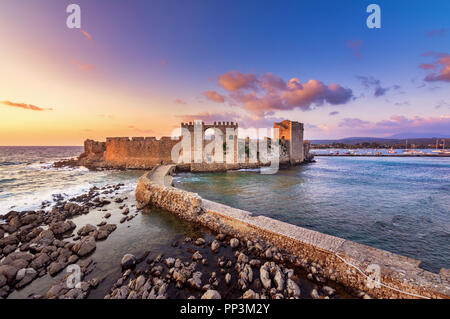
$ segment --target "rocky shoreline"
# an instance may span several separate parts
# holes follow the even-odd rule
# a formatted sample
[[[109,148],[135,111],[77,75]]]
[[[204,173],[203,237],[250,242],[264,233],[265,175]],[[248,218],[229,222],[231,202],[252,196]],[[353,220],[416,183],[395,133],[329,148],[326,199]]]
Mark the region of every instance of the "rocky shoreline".
[[[126,233],[133,223],[133,218],[146,213],[137,209],[135,200],[120,193],[123,183],[99,188],[93,187],[85,194],[65,200],[62,195],[54,195],[54,203],[42,202],[42,210],[22,212],[12,211],[0,217],[0,298],[37,298],[62,299],[97,298],[120,299],[203,298],[276,298],[348,298],[352,296],[344,289],[326,281],[319,266],[312,266],[309,273],[290,259],[288,255],[264,242],[253,242],[244,238],[234,238],[202,228],[200,237],[190,237],[186,233],[182,238],[155,251],[146,251],[136,257],[124,248],[121,264],[114,264],[105,257],[104,263],[117,270],[109,277],[100,276],[95,256],[102,253],[108,255],[107,251],[98,250],[97,246],[104,242],[119,228]],[[81,283],[70,289],[66,282],[71,273],[67,272],[67,266],[78,264],[81,271]],[[95,218],[100,222],[84,224],[83,218]],[[105,293],[96,291],[101,284]],[[108,223],[111,217],[117,223]],[[27,292],[26,296],[21,295],[22,290]]]
[[[192,252],[191,258],[183,259],[165,256],[161,253],[155,257],[142,256],[138,258],[130,254],[124,255],[121,265],[123,271],[122,277],[118,279],[105,299],[163,299],[170,298],[203,299],[297,299],[303,298],[324,299],[350,297],[345,293],[339,292],[333,287],[326,285],[320,269],[314,270],[315,274],[308,274],[308,279],[312,281],[306,290],[300,271],[294,267],[290,267],[282,260],[289,257],[284,255],[275,247],[267,246],[261,242],[244,241],[221,234],[206,240],[202,238],[193,239],[187,236],[181,243],[175,242],[172,246]],[[215,270],[209,273],[208,268]],[[212,267],[206,267],[211,263]]]

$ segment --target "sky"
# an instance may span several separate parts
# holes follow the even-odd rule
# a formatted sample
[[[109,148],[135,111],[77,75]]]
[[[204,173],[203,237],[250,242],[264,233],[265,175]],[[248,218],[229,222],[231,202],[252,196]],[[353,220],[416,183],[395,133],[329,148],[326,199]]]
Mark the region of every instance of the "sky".
[[[64,1],[60,0],[1,0],[0,8],[0,145],[82,145],[86,138],[102,140],[110,136],[169,136],[181,122],[199,120],[210,123],[216,121],[237,121],[242,128],[271,128],[273,122],[288,119],[304,123],[306,139],[334,139],[356,136],[388,137],[405,135],[450,137],[450,0],[421,1],[339,0],[283,1],[133,0]],[[66,8],[73,2],[81,7],[81,28],[68,29]],[[381,10],[381,28],[368,29],[366,7],[372,3],[378,4]]]

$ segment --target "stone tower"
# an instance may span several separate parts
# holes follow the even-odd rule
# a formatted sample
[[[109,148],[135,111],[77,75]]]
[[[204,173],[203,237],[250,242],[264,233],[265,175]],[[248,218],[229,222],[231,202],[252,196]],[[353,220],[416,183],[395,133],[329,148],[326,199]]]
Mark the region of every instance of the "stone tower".
[[[295,121],[285,120],[278,123],[274,123],[273,127],[279,129],[279,134],[278,138],[286,143],[290,164],[293,165],[298,164],[304,161],[304,152],[303,137],[304,127],[302,123]]]

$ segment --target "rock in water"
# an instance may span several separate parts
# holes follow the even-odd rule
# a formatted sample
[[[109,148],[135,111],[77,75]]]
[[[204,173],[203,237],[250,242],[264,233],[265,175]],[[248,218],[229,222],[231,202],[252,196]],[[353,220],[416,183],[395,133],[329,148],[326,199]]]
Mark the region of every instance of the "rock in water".
[[[219,250],[220,246],[220,245],[219,241],[215,240],[211,243],[211,249],[213,253],[215,253]]]
[[[77,234],[80,236],[85,236],[96,230],[96,227],[90,224],[87,224],[78,230]]]
[[[82,257],[87,255],[96,249],[96,247],[95,238],[92,236],[88,236],[83,238],[77,243],[72,247],[72,251],[78,255],[78,256]]]
[[[130,254],[125,254],[127,255],[124,255],[121,261],[122,270],[123,269],[129,269],[135,266],[136,262],[136,258],[134,255]]]
[[[236,238],[232,238],[230,241],[230,245],[232,249],[233,247],[233,249],[238,247],[239,245],[239,240]]]

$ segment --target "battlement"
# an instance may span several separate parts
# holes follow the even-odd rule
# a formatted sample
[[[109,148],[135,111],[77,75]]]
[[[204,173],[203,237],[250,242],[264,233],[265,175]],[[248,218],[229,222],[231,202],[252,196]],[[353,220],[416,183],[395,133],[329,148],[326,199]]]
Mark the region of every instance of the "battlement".
[[[218,128],[222,129],[227,128],[231,128],[235,129],[239,127],[237,122],[229,121],[221,121],[215,122],[212,124],[205,124],[205,122],[195,121],[193,122],[180,123],[182,128],[193,129],[196,125],[202,126],[205,130],[211,128]]]
[[[182,136],[175,137],[165,136],[159,138],[153,137],[141,137],[108,137],[105,142],[98,142],[90,140],[85,141],[85,150],[83,157],[87,163],[94,162],[100,167],[149,169],[162,162],[173,163],[172,152],[177,143],[181,142]],[[211,158],[218,163],[223,163],[223,152],[213,152],[209,155],[204,155],[205,147],[211,147],[211,139],[206,138],[209,129],[217,130],[222,135],[226,153],[233,157],[226,166],[222,165],[218,169],[236,169],[238,165],[238,138],[237,133],[238,123],[231,121],[217,121],[210,124],[200,121],[181,123],[181,128],[187,128],[191,136],[191,150],[182,149],[179,153],[191,152],[190,158],[192,162],[186,164],[196,166],[196,170],[214,170]],[[298,122],[285,120],[279,123],[274,123],[274,127],[279,128],[279,138],[285,141],[283,151],[280,155],[280,162],[294,164],[303,162],[304,157],[303,152],[303,124]],[[271,139],[266,137],[265,142],[269,145]],[[196,136],[197,131],[200,127],[201,136]],[[245,141],[247,147],[249,141]],[[200,159],[195,162],[195,158]]]

